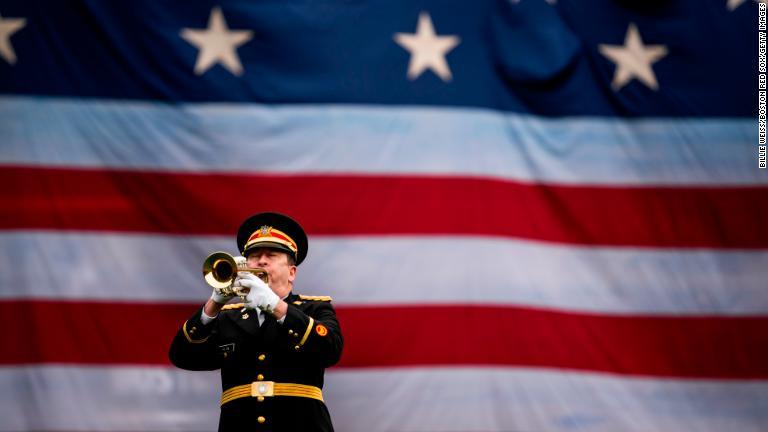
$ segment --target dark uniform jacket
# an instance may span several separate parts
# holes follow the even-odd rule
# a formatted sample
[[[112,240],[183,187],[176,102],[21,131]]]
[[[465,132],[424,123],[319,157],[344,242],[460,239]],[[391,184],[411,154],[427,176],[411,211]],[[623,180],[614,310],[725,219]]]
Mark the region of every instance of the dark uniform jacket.
[[[266,382],[300,384],[323,388],[324,370],[338,362],[342,351],[343,341],[339,325],[329,297],[290,295],[283,300],[288,304],[287,316],[282,324],[269,314],[265,314],[265,321],[260,327],[256,310],[242,310],[242,305],[235,306],[229,305],[208,325],[201,324],[201,307],[186,321],[173,340],[169,354],[171,362],[179,368],[190,370],[210,370],[221,369],[222,391],[260,381]],[[328,410],[323,402],[314,398],[295,396],[240,397],[221,405],[219,431],[332,431],[333,427]],[[302,386],[282,386],[288,388],[300,387],[299,393],[304,391]]]

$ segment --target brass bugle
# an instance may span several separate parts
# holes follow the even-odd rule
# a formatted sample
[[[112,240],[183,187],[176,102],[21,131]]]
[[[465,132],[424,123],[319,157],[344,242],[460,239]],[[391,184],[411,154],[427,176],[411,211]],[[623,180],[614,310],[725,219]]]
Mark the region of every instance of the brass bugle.
[[[211,254],[205,259],[202,268],[203,276],[207,284],[211,286],[218,294],[226,296],[236,295],[244,298],[248,293],[249,289],[244,287],[231,287],[239,271],[251,272],[268,284],[269,278],[267,272],[262,268],[249,268],[246,262],[246,258],[242,256],[233,256],[228,253],[219,251]]]

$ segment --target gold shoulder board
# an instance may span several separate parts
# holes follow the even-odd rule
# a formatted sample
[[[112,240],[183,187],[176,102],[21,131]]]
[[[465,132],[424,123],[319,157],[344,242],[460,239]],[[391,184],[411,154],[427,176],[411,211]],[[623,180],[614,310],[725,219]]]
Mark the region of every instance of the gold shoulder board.
[[[317,296],[299,295],[300,300],[320,301],[327,301],[329,302],[333,300],[330,296]]]

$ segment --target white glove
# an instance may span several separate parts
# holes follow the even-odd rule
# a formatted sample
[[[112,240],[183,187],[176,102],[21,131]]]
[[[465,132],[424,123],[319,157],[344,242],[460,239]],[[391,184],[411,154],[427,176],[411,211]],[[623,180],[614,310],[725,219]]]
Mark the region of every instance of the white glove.
[[[215,302],[219,304],[225,304],[236,295],[233,294],[229,295],[224,295],[220,294],[214,289],[211,296],[211,299]]]
[[[249,272],[239,272],[233,286],[239,286],[251,289],[246,297],[245,304],[245,308],[257,309],[272,313],[281,299],[270,289],[268,285],[255,275]]]

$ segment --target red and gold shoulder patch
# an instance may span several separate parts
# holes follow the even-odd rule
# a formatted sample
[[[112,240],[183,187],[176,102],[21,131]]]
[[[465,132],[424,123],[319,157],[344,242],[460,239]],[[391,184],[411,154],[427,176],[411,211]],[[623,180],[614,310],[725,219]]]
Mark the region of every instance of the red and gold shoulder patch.
[[[316,333],[320,336],[326,336],[328,332],[328,329],[323,325],[322,324],[318,324],[315,328]]]

